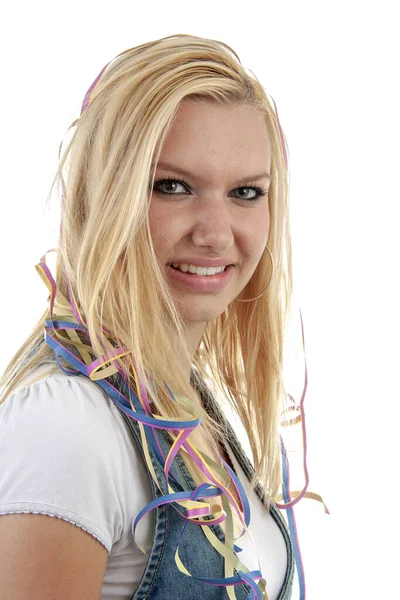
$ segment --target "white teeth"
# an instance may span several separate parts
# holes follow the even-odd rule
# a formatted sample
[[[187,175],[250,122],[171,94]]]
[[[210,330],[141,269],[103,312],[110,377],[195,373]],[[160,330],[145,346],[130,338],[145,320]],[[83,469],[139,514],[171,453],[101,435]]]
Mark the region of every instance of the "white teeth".
[[[192,265],[184,264],[172,263],[173,267],[186,273],[188,271],[193,274],[204,276],[214,275],[221,272],[225,270],[226,266],[216,267],[204,267]]]
[[[187,272],[189,268],[189,265],[185,264],[180,265],[179,263],[174,263],[171,265],[175,268],[184,272]]]

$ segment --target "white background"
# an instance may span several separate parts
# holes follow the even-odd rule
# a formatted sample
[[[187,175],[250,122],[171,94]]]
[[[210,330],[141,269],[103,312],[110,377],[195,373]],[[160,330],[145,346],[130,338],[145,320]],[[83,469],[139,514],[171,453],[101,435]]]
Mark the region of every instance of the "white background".
[[[33,267],[55,240],[48,218],[44,221],[44,206],[56,166],[59,145],[72,121],[77,117],[84,94],[103,66],[121,51],[144,42],[177,33],[187,33],[224,41],[238,53],[244,67],[252,71],[277,103],[279,117],[290,146],[291,206],[296,301],[303,314],[309,382],[305,403],[309,453],[310,489],[322,495],[332,515],[326,516],[320,503],[304,499],[296,512],[307,580],[308,600],[400,598],[397,586],[397,438],[399,351],[398,223],[399,215],[399,31],[394,2],[317,1],[209,2],[131,2],[118,0],[105,4],[94,2],[14,2],[1,9],[1,219],[0,224],[2,341],[0,359],[2,369],[44,309],[48,292]],[[299,387],[288,390],[300,400],[302,359],[299,322],[294,326]]]

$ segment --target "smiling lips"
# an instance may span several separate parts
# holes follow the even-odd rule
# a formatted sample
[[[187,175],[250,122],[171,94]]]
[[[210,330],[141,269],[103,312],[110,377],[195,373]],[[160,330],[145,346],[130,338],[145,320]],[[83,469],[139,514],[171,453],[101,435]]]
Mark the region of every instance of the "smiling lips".
[[[168,271],[172,282],[180,288],[189,291],[204,293],[215,293],[224,289],[229,283],[233,276],[235,268],[233,264],[227,264],[214,267],[196,266],[189,263],[170,263]]]
[[[173,263],[168,265],[175,269],[185,273],[190,272],[188,273],[195,274],[201,276],[211,276],[215,275],[224,271],[227,265],[215,267],[216,266],[205,267],[207,266],[196,266],[192,264],[181,263]]]

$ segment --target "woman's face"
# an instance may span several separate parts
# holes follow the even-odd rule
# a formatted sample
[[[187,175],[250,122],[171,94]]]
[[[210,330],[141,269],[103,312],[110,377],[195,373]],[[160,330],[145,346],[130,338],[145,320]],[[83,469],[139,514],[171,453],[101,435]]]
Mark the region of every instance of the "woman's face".
[[[259,186],[268,192],[271,154],[268,132],[261,112],[237,105],[225,106],[210,102],[187,99],[182,103],[162,150],[156,172],[149,213],[151,233],[157,256],[176,299],[178,310],[187,323],[203,324],[218,317],[241,292],[253,274],[267,244],[269,228],[268,195],[260,196],[253,187]],[[218,270],[215,274],[206,274],[205,268],[213,268]],[[185,183],[165,181],[167,177],[178,179]],[[201,267],[197,273],[191,273],[195,267]]]

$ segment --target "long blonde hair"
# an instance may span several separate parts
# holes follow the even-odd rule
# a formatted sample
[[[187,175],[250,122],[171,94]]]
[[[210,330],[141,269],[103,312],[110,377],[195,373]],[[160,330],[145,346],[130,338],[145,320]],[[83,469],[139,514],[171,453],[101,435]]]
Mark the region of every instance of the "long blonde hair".
[[[197,402],[197,396],[176,360],[184,351],[196,372],[205,380],[211,378],[216,390],[224,395],[248,432],[255,468],[254,483],[257,479],[272,498],[277,492],[281,482],[279,433],[279,418],[284,391],[282,377],[283,347],[292,293],[291,243],[289,225],[289,184],[283,144],[285,139],[272,104],[260,83],[246,72],[235,52],[222,42],[189,35],[177,34],[131,48],[111,61],[93,88],[89,104],[76,122],[73,136],[62,156],[53,184],[63,194],[62,231],[59,242],[55,278],[59,290],[68,298],[66,274],[87,325],[95,354],[100,356],[113,349],[103,329],[113,331],[114,338],[130,349],[152,399],[160,415],[183,416],[162,383],[166,381],[172,390]],[[191,358],[184,334],[184,326],[156,258],[149,229],[148,210],[157,162],[164,142],[181,102],[187,98],[230,104],[237,103],[255,108],[264,114],[271,145],[271,183],[269,191],[270,229],[268,243],[275,265],[272,281],[265,294],[252,303],[232,302],[220,317],[208,323],[195,356]],[[51,315],[47,307],[27,339],[10,361],[0,380],[0,402],[4,401],[29,370],[54,357],[53,350],[43,342],[45,320]],[[266,286],[272,270],[266,251],[241,297],[253,298]],[[220,425],[205,413],[197,434],[211,440],[224,435]],[[195,465],[187,464],[197,482],[205,479]],[[121,365],[134,388],[133,377],[126,364]]]

